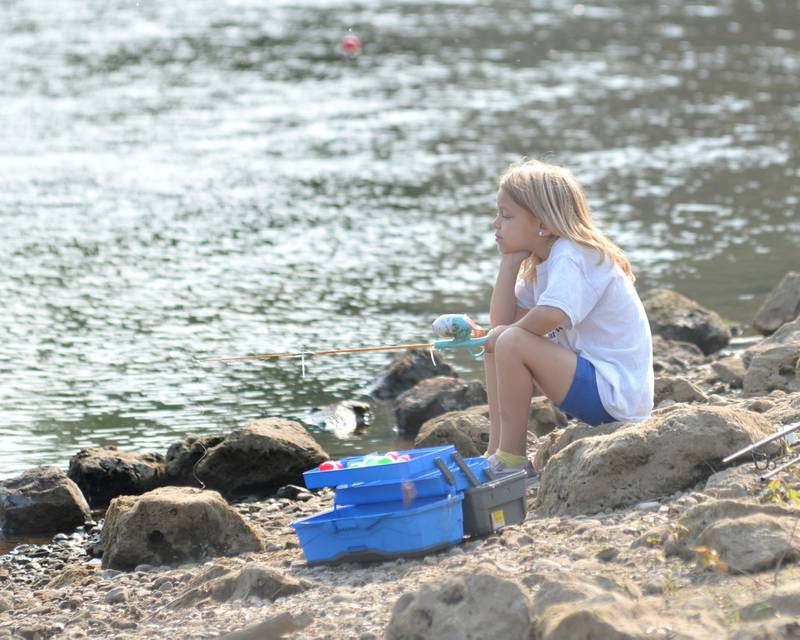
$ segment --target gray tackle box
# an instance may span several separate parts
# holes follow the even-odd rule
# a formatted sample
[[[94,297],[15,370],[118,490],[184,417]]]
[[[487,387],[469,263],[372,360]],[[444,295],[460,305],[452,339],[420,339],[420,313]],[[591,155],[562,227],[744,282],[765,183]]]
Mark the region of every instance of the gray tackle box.
[[[508,475],[504,475],[464,491],[463,511],[464,519],[464,534],[476,536],[485,535],[509,525],[516,524],[524,520],[527,512],[526,489],[526,471],[519,471]]]

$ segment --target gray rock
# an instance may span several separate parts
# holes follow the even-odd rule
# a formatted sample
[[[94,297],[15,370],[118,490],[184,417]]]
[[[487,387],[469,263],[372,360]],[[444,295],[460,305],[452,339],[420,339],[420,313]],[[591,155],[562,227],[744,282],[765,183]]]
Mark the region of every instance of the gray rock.
[[[289,484],[291,485],[286,485],[278,489],[275,494],[275,498],[284,498],[299,501],[307,501],[313,497],[311,493],[304,487]]]
[[[777,286],[769,295],[757,312],[752,325],[764,335],[769,335],[786,323],[794,320],[800,316],[800,273],[794,272],[788,272]]]
[[[649,319],[652,333],[668,339],[692,343],[698,346],[706,355],[718,351],[726,346],[731,338],[731,331],[718,314],[703,307],[694,301],[673,291],[665,289],[654,289],[647,293],[642,300]]]
[[[759,473],[750,462],[734,467],[725,469],[710,476],[706,483],[704,491],[707,495],[718,498],[740,498],[756,493],[760,486]]]
[[[424,584],[416,594],[406,592],[395,604],[385,635],[387,640],[415,640],[421,638],[435,638],[439,640],[484,640],[488,638],[502,638],[506,640],[528,640],[531,629],[530,602],[518,583],[482,571],[468,575],[459,575],[448,580],[443,584]]]
[[[640,595],[635,585],[625,583],[621,584],[607,581],[598,584],[596,577],[589,576],[584,580],[561,574],[557,576],[541,576],[537,582],[540,586],[534,599],[533,608],[533,614],[540,622],[548,617],[548,610],[554,607],[562,605],[575,605],[586,606],[599,603],[622,604],[629,602],[631,598]]]
[[[102,535],[104,549],[102,567],[129,570],[142,564],[169,565],[201,560],[220,555],[235,555],[250,551],[262,551],[264,545],[259,535],[217,492],[181,487],[163,487],[138,497],[122,496],[113,500],[107,512]]]
[[[488,443],[490,426],[489,411],[488,405],[480,405],[461,411],[449,412],[430,420],[423,424],[414,441],[414,447],[419,448],[425,448],[453,444],[458,452],[464,457],[474,457],[482,455],[485,451]]]
[[[459,377],[454,369],[444,361],[443,353],[435,351],[435,366],[428,350],[418,349],[410,349],[397,355],[386,370],[381,373],[376,381],[371,385],[370,394],[384,400],[392,400],[424,379],[436,376]]]
[[[467,381],[457,378],[438,376],[423,380],[396,398],[394,406],[398,429],[407,436],[415,436],[424,422],[448,412],[462,410],[472,406],[485,404],[487,400],[486,390],[479,381]]]
[[[788,392],[800,392],[800,317],[792,322],[785,324],[770,337],[758,343],[745,352],[743,357],[747,370],[743,384],[743,390],[746,395],[765,395],[774,390],[782,390]]]
[[[170,604],[171,608],[180,609],[194,606],[198,603],[209,598],[218,602],[241,600],[254,597],[271,601],[306,591],[311,585],[307,582],[285,574],[267,565],[256,562],[249,562],[236,571],[217,566],[190,581],[185,591]]]
[[[756,621],[767,617],[788,616],[796,619],[800,617],[800,580],[795,579],[774,589],[770,589],[768,593],[739,608],[739,619],[743,622]]]
[[[267,495],[283,485],[302,483],[302,473],[330,457],[299,422],[276,418],[270,418],[252,422],[246,426],[232,431],[221,443],[210,449],[196,467],[196,474],[207,486],[230,498],[258,495]]]
[[[742,388],[746,370],[742,359],[737,355],[731,355],[711,364],[713,370],[719,379],[724,383],[735,389]]]
[[[554,607],[543,625],[540,637],[544,640],[591,640],[595,639],[622,640],[649,640],[653,638],[668,638],[676,640],[706,640],[710,638],[721,638],[724,632],[722,626],[705,613],[699,612],[691,619],[687,619],[683,616],[661,616],[653,612],[641,611],[632,605],[622,606],[618,604],[608,605],[600,604],[577,608],[568,606]]]
[[[116,604],[123,603],[128,601],[129,597],[128,591],[123,587],[116,587],[108,592],[105,597],[105,602],[109,604]]]
[[[770,422],[759,414],[722,407],[679,405],[665,416],[654,416],[644,422],[629,424],[608,435],[582,438],[550,457],[542,473],[539,494],[541,513],[549,515],[592,513],[624,506],[689,489],[721,467],[721,460],[730,453],[773,432]]]
[[[261,622],[236,631],[230,632],[220,636],[219,640],[263,640],[283,637],[284,635],[298,632],[312,623],[313,619],[309,614],[293,614],[286,612],[266,618]]]
[[[165,458],[165,464],[166,484],[180,486],[202,486],[194,472],[195,465],[204,455],[209,450],[220,444],[225,440],[225,436],[220,434],[202,436],[190,435],[183,440],[176,442],[169,446]]]
[[[692,366],[703,362],[704,354],[695,344],[681,341],[669,340],[659,335],[652,335],[653,349],[653,364],[654,372],[674,375],[684,374]]]
[[[642,594],[633,583],[619,582],[597,576],[586,575],[586,580],[568,577],[547,578],[543,581],[534,601],[534,613],[536,617],[536,637],[542,640],[591,640],[595,638],[622,640],[643,640],[662,636],[659,630],[664,629],[663,637],[702,640],[709,637],[721,637],[722,629],[717,622],[702,614],[696,614],[689,621],[683,611],[676,617],[659,616],[648,606],[638,606]]]
[[[415,448],[425,448],[453,444],[458,452],[464,457],[474,457],[482,455],[486,450],[489,439],[490,428],[489,405],[478,405],[462,411],[453,411],[429,420],[423,424],[414,441]],[[530,421],[527,439],[529,449],[534,447],[537,440],[532,432]],[[536,410],[532,403],[531,416]]]
[[[543,470],[551,457],[574,442],[589,437],[595,437],[612,433],[624,427],[630,423],[618,422],[601,424],[595,427],[579,422],[562,430],[558,430],[548,434],[539,441],[535,455],[534,466],[537,470]]]
[[[337,438],[346,439],[363,432],[368,427],[372,420],[372,410],[368,403],[351,400],[347,400],[328,406],[314,408],[304,417],[304,421],[309,422],[334,434]]]
[[[596,553],[595,558],[601,561],[608,562],[614,559],[619,555],[620,551],[618,548],[611,546],[605,547]]]
[[[77,484],[92,507],[106,506],[117,495],[139,495],[164,484],[164,459],[161,454],[153,452],[144,453],[126,452],[115,447],[82,449],[70,459],[68,477]]]
[[[760,504],[741,500],[723,499],[710,499],[686,510],[679,519],[676,526],[670,527],[665,540],[665,554],[670,555],[677,555],[687,560],[692,560],[695,556],[694,549],[698,546],[700,537],[716,523],[742,520],[761,515],[780,520],[796,518],[797,511],[775,504]],[[721,552],[722,548],[716,550]]]
[[[540,437],[548,434],[558,429],[566,428],[568,421],[566,415],[556,407],[546,397],[533,397],[531,404],[528,422],[528,429]]]
[[[63,471],[55,466],[41,466],[26,471],[18,477],[0,482],[0,525],[4,534],[50,533],[73,529],[91,518],[89,506],[77,485],[65,475]]]
[[[698,544],[715,550],[730,572],[736,574],[765,570],[772,570],[784,563],[797,559],[800,554],[800,538],[797,534],[798,513],[777,516],[763,513],[756,513],[742,517],[715,521],[702,531],[697,540]]]
[[[677,403],[706,402],[709,398],[698,387],[688,380],[682,377],[670,376],[659,376],[655,378],[654,389],[654,405],[659,406],[664,400],[671,400]]]
[[[800,621],[787,617],[778,617],[762,622],[745,625],[734,631],[728,636],[728,640],[784,640],[800,638]]]

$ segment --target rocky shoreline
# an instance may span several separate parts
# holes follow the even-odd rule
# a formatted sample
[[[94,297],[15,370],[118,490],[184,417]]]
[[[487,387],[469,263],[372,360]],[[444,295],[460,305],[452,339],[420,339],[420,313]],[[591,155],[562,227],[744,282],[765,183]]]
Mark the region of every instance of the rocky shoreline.
[[[260,539],[259,549],[170,563],[145,562],[120,571],[109,552],[117,537],[132,536],[113,524],[159,490],[144,489],[142,499],[114,500],[106,518],[60,533],[47,545],[22,545],[0,557],[0,638],[359,638],[535,638],[545,640],[607,638],[724,638],[738,640],[800,637],[800,508],[798,468],[793,466],[766,485],[751,462],[725,468],[720,462],[724,455],[800,419],[800,321],[796,313],[777,324],[771,337],[749,343],[746,350],[717,348],[725,324],[698,318],[699,306],[661,293],[650,297],[648,312],[654,325],[657,408],[647,423],[606,425],[595,430],[562,416],[539,398],[532,403],[529,445],[542,473],[541,487],[528,489],[526,521],[425,557],[370,564],[307,565],[290,522],[332,507],[332,490],[308,491],[290,486],[255,497],[232,497],[270,484],[243,468],[236,483],[211,488],[229,496],[232,522],[242,521]],[[418,422],[417,447],[452,441],[464,455],[475,455],[487,426],[487,411],[472,387],[435,379],[441,372],[423,372],[405,360],[391,372],[402,380],[405,366],[418,379],[393,395]],[[172,452],[207,480],[215,477],[206,452],[223,444],[219,441],[195,451],[193,441]],[[782,282],[772,307],[800,311],[800,286],[788,291]],[[216,468],[231,468],[231,457],[218,448]],[[184,488],[186,495],[213,494],[217,491]],[[252,442],[253,430],[233,440]],[[700,328],[692,332],[688,317]],[[457,405],[470,395],[467,407]]]

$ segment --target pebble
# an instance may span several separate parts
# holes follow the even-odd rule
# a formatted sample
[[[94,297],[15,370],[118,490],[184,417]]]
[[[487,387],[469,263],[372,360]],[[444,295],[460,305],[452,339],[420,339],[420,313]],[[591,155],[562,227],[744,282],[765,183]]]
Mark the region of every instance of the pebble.
[[[645,594],[650,595],[662,594],[665,590],[666,585],[666,581],[664,577],[659,577],[648,581],[644,583],[642,589]]]
[[[134,570],[135,573],[140,573],[138,572],[147,573],[153,571],[157,568],[152,565],[148,564],[140,564],[135,567]]]
[[[634,508],[640,511],[657,511],[662,507],[661,503],[654,501],[648,501],[644,502],[639,502]]]
[[[599,560],[607,562],[613,560],[619,555],[620,551],[617,547],[607,547],[601,550],[594,556]]]
[[[109,604],[115,604],[127,602],[129,597],[128,591],[123,587],[117,587],[108,592],[105,597],[105,602]]]
[[[557,562],[551,560],[545,559],[537,559],[531,566],[531,572],[538,572],[555,571],[557,572],[563,570],[563,566]]]

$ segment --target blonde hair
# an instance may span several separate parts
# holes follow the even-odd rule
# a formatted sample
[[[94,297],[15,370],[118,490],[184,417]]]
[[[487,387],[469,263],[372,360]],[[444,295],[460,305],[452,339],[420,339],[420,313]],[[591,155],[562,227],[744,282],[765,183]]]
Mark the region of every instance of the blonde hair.
[[[600,264],[607,257],[623,271],[633,282],[635,278],[629,261],[621,249],[611,241],[595,226],[583,191],[576,177],[569,169],[535,160],[511,164],[499,178],[499,188],[519,206],[530,212],[557,235],[600,252]],[[522,263],[521,274],[528,283],[535,279],[536,267],[540,260],[533,255]]]

